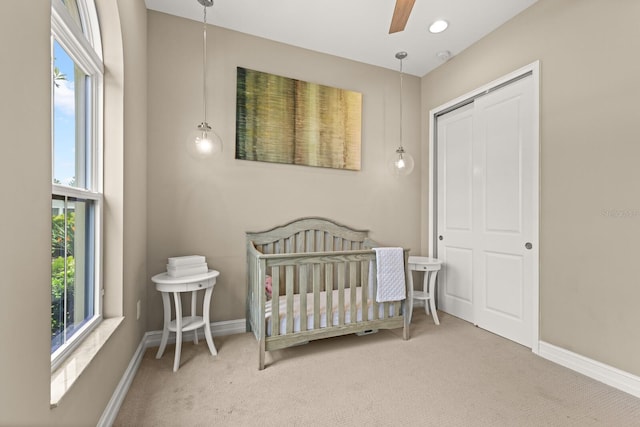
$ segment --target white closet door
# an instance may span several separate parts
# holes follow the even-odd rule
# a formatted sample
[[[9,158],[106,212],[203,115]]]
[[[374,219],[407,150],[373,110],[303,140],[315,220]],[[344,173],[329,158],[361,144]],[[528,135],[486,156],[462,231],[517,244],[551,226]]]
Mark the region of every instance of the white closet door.
[[[473,104],[455,110],[438,118],[437,137],[437,177],[438,189],[437,198],[438,258],[443,259],[446,267],[439,273],[439,309],[470,322],[474,322],[473,256],[475,219],[473,190],[474,150],[473,137],[474,133]]]
[[[472,322],[485,329],[530,347],[532,343],[533,272],[538,263],[533,254],[535,212],[537,205],[533,182],[537,158],[534,154],[533,78],[527,77],[475,99],[474,103],[438,118],[437,140],[438,166],[438,207],[437,228],[442,240],[438,240],[438,257],[445,261],[445,272],[440,287],[440,302],[442,310]]]
[[[476,100],[474,109],[475,133],[474,139],[478,162],[479,172],[475,177],[477,221],[477,244],[475,248],[475,263],[477,292],[476,321],[478,326],[527,346],[531,346],[532,317],[533,257],[528,242],[532,247],[533,231],[533,97],[532,77],[527,77]]]

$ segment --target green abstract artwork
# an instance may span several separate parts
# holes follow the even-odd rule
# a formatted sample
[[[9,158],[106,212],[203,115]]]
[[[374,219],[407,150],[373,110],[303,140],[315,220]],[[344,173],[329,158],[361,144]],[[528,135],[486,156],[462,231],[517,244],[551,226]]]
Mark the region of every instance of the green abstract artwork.
[[[352,170],[361,170],[361,137],[362,93],[321,85],[238,67],[237,72],[236,137],[236,159]]]

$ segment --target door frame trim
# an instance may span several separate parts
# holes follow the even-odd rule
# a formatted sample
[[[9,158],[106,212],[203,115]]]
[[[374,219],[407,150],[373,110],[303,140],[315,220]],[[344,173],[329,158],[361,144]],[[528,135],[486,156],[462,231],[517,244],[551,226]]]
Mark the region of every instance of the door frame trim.
[[[437,133],[436,125],[438,116],[469,103],[475,99],[526,76],[531,75],[533,79],[533,108],[534,114],[533,133],[534,155],[533,162],[537,166],[533,168],[533,192],[534,197],[533,206],[533,257],[535,264],[533,270],[532,287],[532,330],[531,351],[538,355],[540,350],[539,329],[539,273],[540,269],[539,248],[540,244],[539,233],[540,207],[540,133],[539,129],[540,117],[540,65],[539,60],[525,66],[437,107],[429,111],[429,185],[428,208],[429,254],[437,257],[437,226],[436,222],[437,204],[437,155],[436,151]]]

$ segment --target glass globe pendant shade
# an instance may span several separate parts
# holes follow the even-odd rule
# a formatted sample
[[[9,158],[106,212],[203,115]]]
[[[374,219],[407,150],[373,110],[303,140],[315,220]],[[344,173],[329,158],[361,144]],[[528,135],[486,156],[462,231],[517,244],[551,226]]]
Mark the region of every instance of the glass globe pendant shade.
[[[403,149],[403,147],[399,147],[396,151],[389,164],[392,174],[398,176],[407,176],[413,171],[414,167],[414,160],[412,156]]]
[[[222,141],[220,137],[206,122],[202,122],[190,133],[187,142],[187,148],[190,155],[197,159],[203,159],[215,156],[222,152]]]

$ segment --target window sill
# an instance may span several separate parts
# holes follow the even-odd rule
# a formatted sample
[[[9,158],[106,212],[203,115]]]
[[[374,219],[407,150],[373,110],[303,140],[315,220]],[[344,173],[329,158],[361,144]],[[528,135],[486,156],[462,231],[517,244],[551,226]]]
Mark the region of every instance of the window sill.
[[[53,408],[57,407],[60,401],[87,367],[124,319],[124,317],[116,317],[118,318],[103,319],[100,323],[82,342],[51,375],[51,390],[50,407]]]

